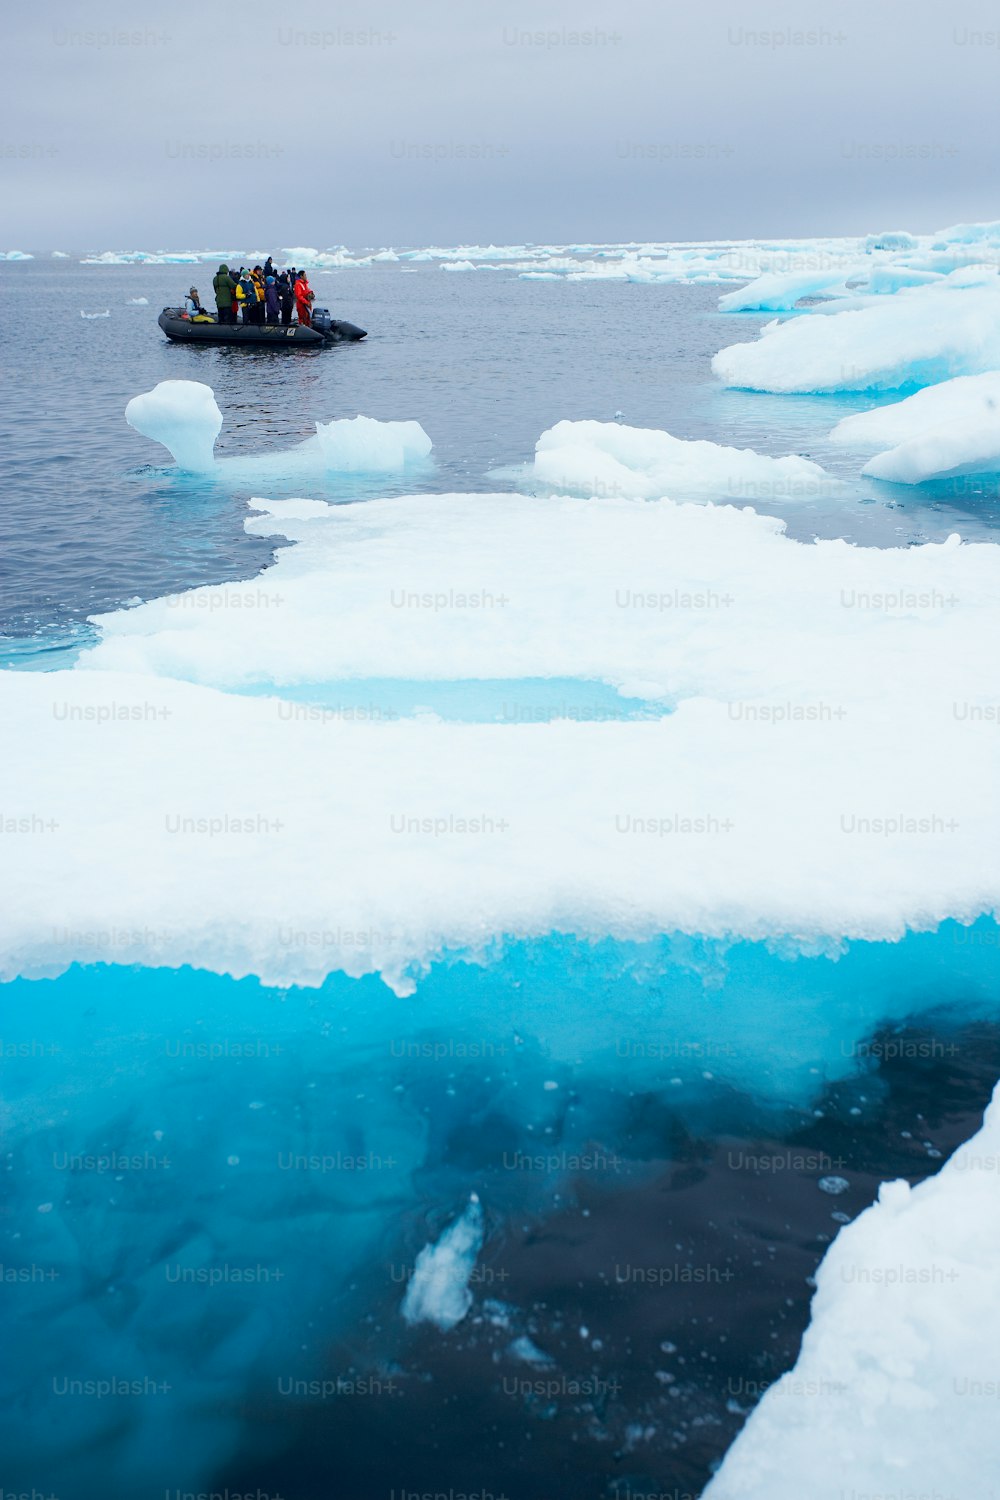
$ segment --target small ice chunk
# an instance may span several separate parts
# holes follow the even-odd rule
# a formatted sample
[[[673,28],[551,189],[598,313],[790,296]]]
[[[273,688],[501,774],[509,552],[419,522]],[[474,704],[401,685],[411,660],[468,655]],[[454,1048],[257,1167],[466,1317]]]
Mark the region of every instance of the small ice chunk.
[[[184,380],[167,380],[158,383],[153,390],[131,398],[125,409],[125,419],[135,430],[167,447],[181,469],[198,471],[211,468],[214,462],[214,447],[223,419],[211,387],[203,383]]]
[[[418,1254],[402,1306],[402,1314],[407,1323],[431,1322],[444,1332],[451,1329],[465,1317],[473,1300],[468,1285],[483,1240],[484,1230],[482,1209],[477,1195],[473,1193],[464,1212],[442,1235],[436,1244],[427,1246]]]
[[[381,421],[360,415],[352,419],[338,419],[325,424],[317,422],[317,433],[325,465],[328,470],[344,473],[397,471],[416,461],[427,458],[432,448],[432,441],[417,421]]]
[[[848,1190],[850,1185],[848,1180],[841,1176],[829,1175],[819,1179],[817,1186],[824,1192],[831,1195],[838,1195]]]
[[[507,1350],[514,1358],[539,1368],[549,1367],[555,1362],[543,1351],[525,1334],[512,1341]]]

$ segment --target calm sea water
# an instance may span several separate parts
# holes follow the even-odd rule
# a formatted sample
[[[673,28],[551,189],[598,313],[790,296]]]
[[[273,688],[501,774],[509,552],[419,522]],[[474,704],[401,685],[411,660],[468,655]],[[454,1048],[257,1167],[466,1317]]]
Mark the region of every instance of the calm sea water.
[[[858,462],[826,445],[826,434],[839,417],[872,404],[867,397],[775,397],[722,390],[710,374],[710,357],[725,344],[754,337],[765,317],[719,315],[717,287],[521,281],[510,271],[443,272],[437,265],[379,266],[313,275],[318,302],[370,330],[364,344],[277,357],[272,352],[172,346],[155,323],[161,306],[179,302],[193,280],[210,301],[213,266],[93,266],[40,260],[0,264],[0,324],[5,332],[5,394],[0,419],[0,651],[24,664],[58,663],[51,650],[84,627],[87,614],[202,583],[251,576],[269,561],[272,544],[243,534],[244,505],[254,487],[179,475],[164,450],[133,432],[122,417],[127,400],[165,378],[197,379],[212,385],[226,420],[216,450],[220,456],[272,452],[311,436],[315,421],[357,415],[420,421],[434,442],[434,466],[418,479],[327,480],[308,489],[317,498],[348,499],[403,490],[502,490],[517,487],[508,469],[529,460],[540,432],[562,418],[622,421],[777,454],[801,451],[852,480]],[[912,489],[858,482],[844,501],[810,501],[771,506],[798,536],[842,536],[873,545],[898,545],[956,530],[972,538],[1000,525],[997,485],[978,480]],[[108,309],[110,317],[85,320],[79,314]]]

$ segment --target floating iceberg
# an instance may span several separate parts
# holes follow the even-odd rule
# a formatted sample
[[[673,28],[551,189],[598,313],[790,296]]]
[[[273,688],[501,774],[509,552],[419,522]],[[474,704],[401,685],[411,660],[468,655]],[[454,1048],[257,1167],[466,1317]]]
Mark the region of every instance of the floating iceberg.
[[[1000,1342],[1000,1192],[1000,1094],[995,1094],[979,1134],[959,1148],[937,1176],[912,1189],[904,1180],[883,1184],[878,1202],[841,1230],[819,1269],[811,1319],[796,1367],[766,1392],[704,1494],[708,1500],[841,1500],[845,1495],[954,1496],[956,1500],[980,1500],[1000,1459],[995,1412],[999,1391],[995,1352]]]
[[[203,383],[184,380],[160,381],[152,391],[131,398],[125,409],[125,419],[135,430],[165,446],[182,469],[197,471],[211,468],[214,462],[214,445],[222,426],[223,419],[211,388]]]
[[[316,424],[316,436],[285,451],[235,456],[215,461],[213,447],[224,420],[211,387],[198,382],[167,380],[129,402],[124,415],[132,428],[166,446],[182,469],[212,472],[242,482],[276,475],[285,480],[292,475],[305,479],[321,470],[346,474],[399,472],[424,460],[431,452],[432,442],[416,421],[384,422],[364,416]]]
[[[82,309],[80,314],[83,319],[100,319],[110,317],[110,310],[106,309],[102,311],[89,312]]]
[[[720,311],[774,311],[791,310],[804,297],[843,291],[846,283],[853,276],[867,274],[868,269],[861,264],[846,268],[767,273],[757,278],[742,289],[725,294],[719,300]]]
[[[129,299],[127,305],[134,306],[144,306],[148,305],[148,298],[144,297],[138,297]]]
[[[432,448],[431,440],[417,421],[395,421],[385,422],[364,416],[358,416],[352,419],[338,419],[325,424],[317,422],[317,435],[324,463],[329,470],[341,473],[382,473],[399,471],[429,456]]]
[[[773,457],[701,440],[685,441],[665,432],[591,420],[562,422],[540,435],[533,463],[527,471],[531,484],[570,494],[610,497],[685,499],[694,496],[761,502],[812,498],[838,490],[842,485],[812,461],[797,456]]]
[[[885,448],[865,464],[862,473],[884,480],[913,485],[935,477],[1000,471],[1000,370],[973,376],[961,376],[924,389],[900,402],[845,418],[829,434],[833,442],[862,450]]]
[[[402,1305],[402,1315],[407,1323],[430,1322],[443,1331],[450,1330],[464,1318],[472,1303],[472,1296],[468,1286],[483,1239],[484,1230],[482,1209],[478,1198],[474,1193],[463,1214],[442,1235],[436,1244],[425,1247],[417,1257]]]
[[[728,386],[774,392],[830,392],[844,390],[891,390],[910,385],[927,385],[960,374],[976,374],[1000,367],[1000,282],[994,269],[976,268],[951,275],[935,285],[902,290],[867,307],[767,324],[758,340],[726,347],[713,358],[712,369]],[[991,284],[980,284],[987,273]]]
[[[5,261],[23,261],[30,260],[34,258],[32,254],[19,251],[20,250],[12,250],[4,252],[0,251],[0,260]]]

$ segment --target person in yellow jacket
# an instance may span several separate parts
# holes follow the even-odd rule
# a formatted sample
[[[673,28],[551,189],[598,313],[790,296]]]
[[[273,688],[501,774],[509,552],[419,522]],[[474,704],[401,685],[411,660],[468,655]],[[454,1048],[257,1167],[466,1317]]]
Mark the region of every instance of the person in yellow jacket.
[[[258,265],[253,268],[252,275],[255,297],[252,320],[254,323],[261,324],[265,323],[265,306],[266,286],[262,267]]]
[[[257,304],[255,283],[249,270],[244,269],[240,276],[237,291],[237,296],[242,313],[242,320],[244,324],[250,324],[256,322],[256,308]]]

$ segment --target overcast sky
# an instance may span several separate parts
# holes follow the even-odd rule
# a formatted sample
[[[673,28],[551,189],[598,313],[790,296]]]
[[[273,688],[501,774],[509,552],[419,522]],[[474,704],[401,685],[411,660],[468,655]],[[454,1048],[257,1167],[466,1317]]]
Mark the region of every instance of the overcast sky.
[[[1000,132],[1000,6],[981,0],[851,0],[847,3],[630,0],[613,7],[580,0],[344,0],[340,6],[245,0],[224,7],[185,0],[130,5],[121,0],[39,0],[5,7],[4,89],[0,109],[0,249],[42,250],[488,243],[850,234],[899,226],[926,232],[958,220],[1000,218],[996,163]]]

